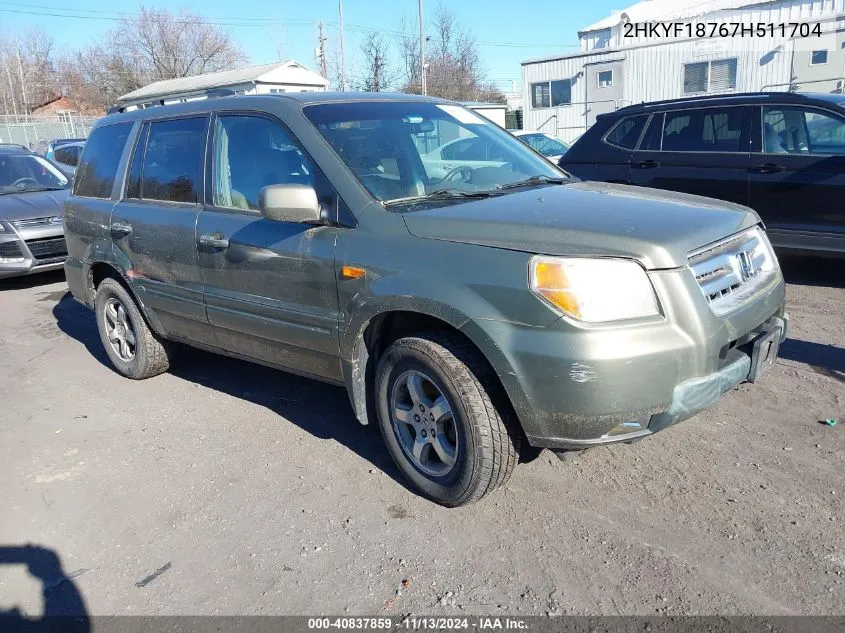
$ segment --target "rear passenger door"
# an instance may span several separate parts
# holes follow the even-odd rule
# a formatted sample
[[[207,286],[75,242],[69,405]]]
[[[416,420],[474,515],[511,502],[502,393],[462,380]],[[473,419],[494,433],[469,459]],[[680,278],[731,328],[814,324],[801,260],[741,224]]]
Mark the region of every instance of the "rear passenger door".
[[[654,115],[641,145],[631,158],[630,184],[706,196],[747,205],[749,198],[749,177],[751,108],[746,105],[678,110]]]
[[[167,336],[208,344],[214,344],[214,336],[207,319],[202,294],[202,277],[198,266],[195,228],[203,193],[203,176],[208,116],[201,115],[150,121],[144,124],[134,146],[123,197],[114,209],[110,227],[116,255],[122,263],[142,302],[158,321]]]
[[[208,202],[198,218],[198,255],[204,283],[207,312],[220,345],[231,352],[323,378],[341,381],[338,340],[338,305],[333,255],[338,228],[267,220],[258,211],[259,190],[274,184],[301,184],[314,186],[322,204],[336,204],[337,195],[287,128],[279,120],[257,113],[220,113],[212,121],[212,141],[208,159],[210,178]]]
[[[803,250],[845,251],[845,117],[826,110],[812,107],[771,105],[756,109],[755,148],[751,163],[751,206],[758,212],[765,223],[771,240],[775,246]]]

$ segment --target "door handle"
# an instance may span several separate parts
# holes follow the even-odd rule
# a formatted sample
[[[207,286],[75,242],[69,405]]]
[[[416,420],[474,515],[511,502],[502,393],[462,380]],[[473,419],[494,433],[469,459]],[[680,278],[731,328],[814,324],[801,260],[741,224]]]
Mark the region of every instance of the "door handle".
[[[198,239],[198,244],[206,247],[220,249],[224,249],[229,247],[229,241],[221,232],[216,232],[212,234],[203,234]]]
[[[763,174],[779,173],[785,171],[786,169],[784,166],[772,163],[767,163],[753,168],[753,171]]]
[[[132,228],[129,224],[115,223],[110,224],[110,232],[112,236],[117,238],[129,236],[132,232]]]
[[[634,165],[635,167],[643,169],[650,169],[660,167],[660,163],[656,161],[652,160],[642,160],[644,161],[635,162]]]

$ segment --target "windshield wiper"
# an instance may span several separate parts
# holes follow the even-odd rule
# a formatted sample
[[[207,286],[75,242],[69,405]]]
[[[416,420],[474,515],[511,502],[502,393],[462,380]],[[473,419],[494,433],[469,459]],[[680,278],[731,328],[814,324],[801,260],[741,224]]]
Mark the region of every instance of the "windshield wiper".
[[[475,192],[469,192],[452,189],[438,189],[428,194],[420,196],[414,196],[394,199],[384,202],[384,206],[390,206],[432,200],[476,199],[488,198],[496,196],[496,192],[483,191]]]
[[[528,187],[543,184],[564,184],[571,181],[571,178],[561,177],[553,177],[542,175],[535,175],[523,180],[496,186],[496,190],[504,190],[524,187]]]

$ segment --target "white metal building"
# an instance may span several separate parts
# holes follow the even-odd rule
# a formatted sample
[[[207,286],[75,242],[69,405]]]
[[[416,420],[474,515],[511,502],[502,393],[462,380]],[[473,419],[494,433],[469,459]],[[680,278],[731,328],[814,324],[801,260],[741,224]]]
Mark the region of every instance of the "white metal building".
[[[572,141],[594,123],[596,115],[635,103],[715,93],[800,90],[806,92],[842,92],[845,87],[845,0],[643,0],[579,31],[580,52],[523,62],[524,127],[556,133],[565,140]],[[756,29],[753,37],[746,30],[744,37],[736,24]],[[697,37],[698,24],[705,24],[707,37]],[[785,32],[778,28],[757,26],[785,24]],[[729,37],[720,37],[720,27],[728,29]],[[656,30],[644,31],[650,22]],[[669,34],[664,30],[671,23]]]
[[[205,98],[206,91],[217,88],[224,88],[232,90],[237,94],[264,94],[292,92],[325,91],[329,85],[329,81],[296,61],[288,60],[281,62],[226,71],[198,75],[155,82],[120,97],[118,105],[130,110],[149,104],[169,104]]]

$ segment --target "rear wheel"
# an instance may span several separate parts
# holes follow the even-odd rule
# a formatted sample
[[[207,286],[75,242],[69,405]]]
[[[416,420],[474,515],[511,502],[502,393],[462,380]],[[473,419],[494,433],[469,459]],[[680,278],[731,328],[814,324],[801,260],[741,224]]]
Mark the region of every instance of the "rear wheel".
[[[379,426],[389,451],[400,470],[422,494],[443,505],[458,506],[473,502],[498,488],[508,480],[517,461],[518,439],[510,433],[480,378],[485,375],[486,365],[472,346],[456,335],[437,332],[399,339],[389,346],[379,361],[375,384]]]
[[[108,278],[102,281],[97,288],[95,299],[95,311],[100,338],[106,352],[115,369],[121,374],[132,379],[142,379],[151,377],[165,372],[169,366],[168,351],[164,343],[149,328],[142,316],[134,300],[124,287],[116,279]]]

